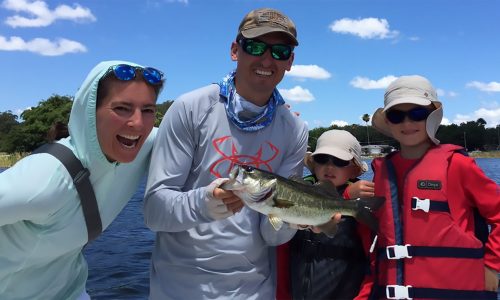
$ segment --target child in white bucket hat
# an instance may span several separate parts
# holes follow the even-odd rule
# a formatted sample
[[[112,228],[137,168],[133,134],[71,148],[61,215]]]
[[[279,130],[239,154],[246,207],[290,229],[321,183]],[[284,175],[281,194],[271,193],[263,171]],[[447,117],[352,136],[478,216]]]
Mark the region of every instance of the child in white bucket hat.
[[[374,172],[375,196],[385,196],[386,200],[383,205],[376,213],[379,217],[379,231],[370,248],[371,233],[363,234],[363,242],[370,255],[372,269],[356,299],[367,299],[370,294],[375,299],[381,298],[404,299],[408,298],[457,299],[496,299],[500,266],[500,190],[497,184],[485,175],[482,171],[460,146],[439,143],[435,136],[443,115],[443,107],[432,84],[424,76],[401,76],[387,87],[384,97],[384,107],[376,110],[372,122],[374,127],[382,133],[399,141],[400,150],[372,161],[372,168]],[[491,225],[491,232],[488,231],[487,223]]]
[[[368,267],[360,238],[357,232],[357,221],[352,217],[342,217],[342,222],[337,224],[337,231],[334,237],[329,237],[321,233],[305,230],[299,230],[289,243],[278,247],[278,258],[281,267],[278,271],[278,291],[282,290],[282,286],[287,286],[291,295],[286,296],[280,292],[278,299],[351,299],[358,294],[361,282]],[[372,182],[364,180],[357,180],[358,176],[367,171],[368,166],[361,158],[361,146],[355,137],[350,133],[344,130],[330,130],[323,133],[319,138],[314,152],[306,154],[304,161],[306,165],[313,174],[304,179],[313,183],[319,181],[332,183],[340,194],[346,199],[362,197],[372,197],[374,193],[374,187]]]

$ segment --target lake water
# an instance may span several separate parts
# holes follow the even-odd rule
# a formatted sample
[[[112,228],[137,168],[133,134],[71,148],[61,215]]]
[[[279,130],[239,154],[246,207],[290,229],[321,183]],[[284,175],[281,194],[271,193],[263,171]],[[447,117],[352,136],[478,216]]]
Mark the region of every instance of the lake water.
[[[142,211],[142,199],[144,192],[144,182],[134,196],[117,218],[104,233],[84,250],[89,266],[89,278],[87,286],[88,292],[94,300],[103,299],[147,299],[149,280],[149,262],[154,240],[154,234],[144,226]],[[488,176],[500,184],[500,159],[475,159]],[[370,180],[373,174],[370,169],[362,178]]]

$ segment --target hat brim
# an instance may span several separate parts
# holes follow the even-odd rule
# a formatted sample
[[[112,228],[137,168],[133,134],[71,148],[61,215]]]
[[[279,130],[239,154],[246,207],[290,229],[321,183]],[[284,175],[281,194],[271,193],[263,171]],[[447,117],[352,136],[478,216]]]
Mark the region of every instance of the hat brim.
[[[400,98],[396,99],[398,100],[394,100],[383,109],[384,112],[396,105],[409,103],[410,104],[414,104],[423,106],[427,106],[433,103],[429,100],[424,98],[418,97],[404,97]]]
[[[276,32],[280,32],[286,34],[288,38],[290,38],[292,45],[297,46],[299,44],[295,36],[294,36],[289,32],[284,29],[279,28],[275,27],[261,26],[263,27],[258,27],[246,29],[242,31],[241,30],[241,35],[246,38],[253,39],[251,38],[256,38],[266,34]]]

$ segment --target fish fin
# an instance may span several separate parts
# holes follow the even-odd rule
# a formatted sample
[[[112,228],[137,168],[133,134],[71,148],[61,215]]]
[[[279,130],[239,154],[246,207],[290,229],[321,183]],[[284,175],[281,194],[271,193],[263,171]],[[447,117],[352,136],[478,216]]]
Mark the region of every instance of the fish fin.
[[[316,189],[316,191],[328,197],[334,198],[336,200],[340,199],[341,197],[338,192],[336,187],[329,181],[320,181],[313,185]]]
[[[290,179],[290,180],[302,183],[304,183],[305,180],[301,177],[297,175],[293,175],[287,178]]]
[[[374,211],[378,209],[382,206],[385,201],[385,197],[367,197],[363,198],[358,198],[358,205],[365,207],[372,211]]]
[[[364,224],[370,228],[373,232],[378,232],[378,221],[373,212],[374,211],[381,207],[385,200],[385,197],[370,197],[368,198],[359,198],[355,200],[350,201],[357,201],[357,207],[358,207],[354,216],[358,221]]]
[[[271,224],[276,231],[279,231],[283,225],[283,221],[278,216],[271,214],[268,217]]]
[[[284,199],[282,199],[276,198],[274,202],[274,207],[283,208],[289,208],[294,206],[294,202]]]

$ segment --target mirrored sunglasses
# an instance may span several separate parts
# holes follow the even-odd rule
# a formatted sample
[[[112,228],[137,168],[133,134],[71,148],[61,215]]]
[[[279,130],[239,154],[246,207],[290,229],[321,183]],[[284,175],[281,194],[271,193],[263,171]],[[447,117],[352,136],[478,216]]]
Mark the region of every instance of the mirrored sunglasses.
[[[136,71],[140,72],[145,81],[152,85],[158,85],[162,83],[163,79],[163,73],[155,68],[149,67],[143,67],[133,66],[125,64],[115,65],[110,67],[107,72],[106,75],[112,72],[115,77],[120,80],[124,81],[128,81],[133,80],[136,76]]]
[[[420,121],[426,120],[429,115],[431,112],[430,110],[424,107],[416,107],[407,111],[403,111],[395,109],[391,109],[385,112],[386,117],[391,123],[396,124],[402,123],[406,117],[413,121],[419,122]]]
[[[317,154],[313,156],[312,157],[314,161],[314,162],[320,165],[324,165],[330,162],[335,166],[340,168],[347,167],[350,163],[350,161],[343,160],[333,156],[326,154]]]
[[[272,45],[258,40],[248,39],[240,39],[239,43],[245,52],[253,56],[261,56],[265,53],[267,49],[270,49],[272,57],[277,60],[288,60],[291,56],[293,50],[292,46],[284,44],[274,44]]]

